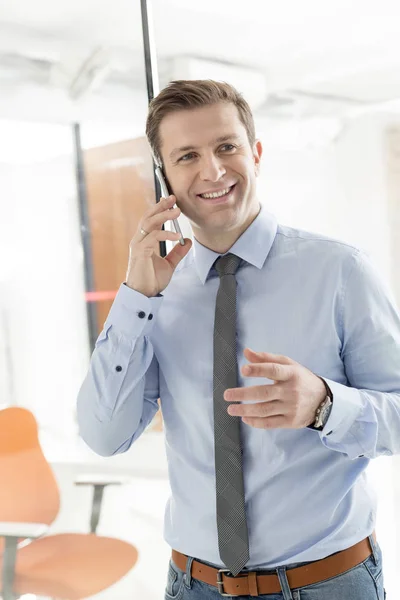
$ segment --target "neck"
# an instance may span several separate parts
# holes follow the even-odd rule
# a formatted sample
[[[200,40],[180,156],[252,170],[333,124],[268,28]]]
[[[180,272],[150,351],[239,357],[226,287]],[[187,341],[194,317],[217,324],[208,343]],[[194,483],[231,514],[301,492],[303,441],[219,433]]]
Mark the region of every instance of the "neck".
[[[201,244],[211,250],[219,254],[224,254],[230,250],[234,244],[247,229],[259,214],[262,205],[258,205],[255,210],[252,211],[241,225],[235,229],[219,231],[217,230],[209,231],[195,227],[192,223],[192,228],[195,239]]]

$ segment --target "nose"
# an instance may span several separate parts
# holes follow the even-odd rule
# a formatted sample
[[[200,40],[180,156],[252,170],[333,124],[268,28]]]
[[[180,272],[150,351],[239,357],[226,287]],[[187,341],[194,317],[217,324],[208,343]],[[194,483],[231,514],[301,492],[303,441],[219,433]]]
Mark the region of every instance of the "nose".
[[[199,176],[202,181],[206,181],[217,182],[226,172],[226,170],[219,158],[214,155],[202,157]]]

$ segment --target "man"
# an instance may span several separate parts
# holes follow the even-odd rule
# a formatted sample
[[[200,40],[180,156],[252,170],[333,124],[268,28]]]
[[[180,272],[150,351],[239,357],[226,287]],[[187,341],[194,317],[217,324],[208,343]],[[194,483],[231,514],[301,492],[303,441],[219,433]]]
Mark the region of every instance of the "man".
[[[173,550],[165,597],[191,600],[254,596],[271,600],[370,600],[384,597],[381,551],[374,534],[376,502],[364,472],[371,458],[400,452],[400,321],[388,295],[363,252],[347,244],[278,224],[256,197],[256,183],[262,152],[261,142],[255,139],[253,119],[247,103],[230,85],[209,81],[177,81],[166,87],[150,105],[146,132],[156,158],[161,164],[174,194],[146,212],[132,241],[126,282],[122,284],[94,350],[88,374],[78,396],[78,414],[81,436],[101,456],[126,451],[150,423],[161,399],[172,495],[166,509],[165,538]],[[176,245],[164,259],[157,254],[159,240],[179,240],[179,235],[160,228],[182,212],[189,219],[195,240]]]

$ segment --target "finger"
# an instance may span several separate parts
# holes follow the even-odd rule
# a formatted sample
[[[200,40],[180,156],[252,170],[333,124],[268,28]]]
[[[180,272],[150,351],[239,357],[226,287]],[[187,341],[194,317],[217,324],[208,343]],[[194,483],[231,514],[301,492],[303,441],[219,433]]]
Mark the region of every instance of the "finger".
[[[264,376],[274,381],[278,381],[283,382],[287,381],[293,377],[294,373],[293,366],[276,363],[263,363]]]
[[[274,400],[269,402],[260,402],[252,404],[233,404],[228,407],[228,413],[233,416],[256,418],[263,418],[280,415],[284,415],[285,405],[281,400]]]
[[[135,259],[147,259],[158,253],[159,243],[165,241],[177,242],[181,236],[175,232],[171,232],[166,230],[159,230],[142,237],[141,241],[134,238],[132,240],[129,247],[129,260],[130,262]]]
[[[244,355],[252,362],[275,362],[280,364],[284,364],[288,365],[297,364],[296,362],[287,356],[264,352],[257,352],[249,348],[245,348]]]
[[[149,233],[155,230],[160,230],[166,222],[171,220],[176,219],[180,216],[181,212],[180,207],[168,208],[168,203],[161,212],[144,217],[141,221],[138,228],[138,232],[140,235],[140,230],[142,229]]]
[[[179,263],[189,251],[192,245],[192,240],[189,238],[184,238],[185,243],[183,246],[180,244],[176,244],[173,248],[164,259],[168,261],[172,268],[175,269]]]
[[[277,364],[277,371],[279,371],[280,364],[276,363],[269,363],[259,362],[257,363],[252,363],[244,365],[241,369],[242,373],[245,377],[263,377],[272,379],[276,378],[270,377],[271,371],[270,364]],[[290,365],[286,365],[287,368]],[[288,373],[291,371],[289,369]],[[274,369],[274,367],[271,368]]]
[[[143,238],[136,246],[142,250],[146,248],[153,249],[153,251],[157,242],[165,241],[169,240],[170,241],[175,242],[180,239],[180,233],[174,232],[167,230],[154,230],[147,235],[141,237]]]
[[[293,365],[287,365],[271,362],[265,362],[253,364],[244,365],[242,369],[243,374],[248,377],[249,376],[265,377],[274,381],[288,381],[294,374],[294,369]]]
[[[288,428],[292,428],[289,423],[285,416],[274,416],[266,418],[243,418],[242,421],[246,424],[255,428],[266,429]]]
[[[277,385],[273,385],[263,384],[265,385],[245,387],[227,389],[224,393],[224,399],[228,402],[236,402],[257,400],[261,401],[282,400],[281,396],[282,392],[281,388]]]
[[[176,202],[175,196],[171,195],[166,198],[161,198],[159,202],[155,203],[151,203],[151,205],[144,213],[142,218],[142,222],[166,210],[171,208]]]
[[[150,209],[146,214],[145,212],[145,218],[150,217],[164,211],[166,208],[171,209],[176,203],[176,198],[174,195],[170,195],[167,197],[161,197],[159,203],[158,201],[155,205],[153,204]]]

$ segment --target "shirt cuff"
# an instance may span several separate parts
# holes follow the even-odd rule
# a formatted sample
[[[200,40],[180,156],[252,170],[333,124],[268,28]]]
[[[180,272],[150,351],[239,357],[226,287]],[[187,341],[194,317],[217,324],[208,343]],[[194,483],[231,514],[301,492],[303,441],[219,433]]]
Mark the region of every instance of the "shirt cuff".
[[[363,404],[361,395],[358,389],[349,387],[331,380],[324,378],[324,379],[331,390],[333,395],[333,402],[331,412],[323,430],[320,433],[321,437],[329,436],[329,442],[335,442],[339,443],[354,425],[361,414]]]
[[[130,288],[123,283],[120,287],[118,291],[104,325],[105,328],[112,327],[115,331],[129,338],[136,338],[142,335],[149,335],[154,326],[159,309],[160,310],[163,299],[161,295],[150,298]]]

